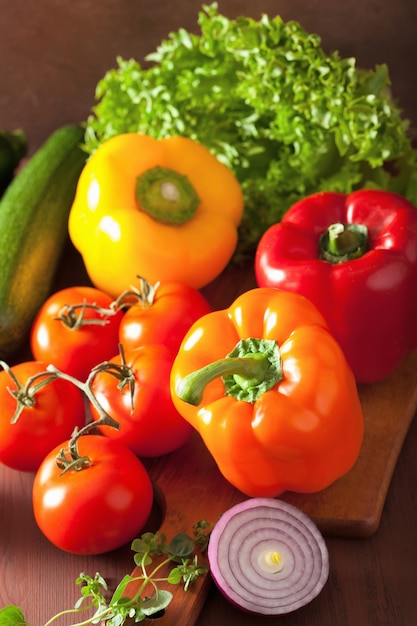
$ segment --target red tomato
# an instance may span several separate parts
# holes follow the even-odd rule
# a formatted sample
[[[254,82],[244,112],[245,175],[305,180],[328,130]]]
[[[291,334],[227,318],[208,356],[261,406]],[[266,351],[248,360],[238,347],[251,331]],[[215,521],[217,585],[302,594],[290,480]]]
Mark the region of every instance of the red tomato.
[[[212,310],[209,303],[199,291],[187,285],[179,283],[166,283],[156,287],[155,294],[152,300],[147,304],[138,303],[131,306],[126,312],[120,324],[119,335],[119,340],[126,350],[149,344],[163,344],[172,350],[177,351],[186,333],[193,323]]]
[[[150,514],[153,502],[153,488],[148,474],[140,460],[127,448],[121,444],[99,435],[83,435],[78,440],[78,453],[90,459],[91,465],[78,471],[72,470],[62,473],[56,462],[56,457],[62,447],[67,446],[67,441],[50,452],[44,460],[35,476],[33,487],[33,507],[35,519],[40,529],[52,544],[65,551],[77,554],[94,555],[110,551],[127,543],[140,533]]]
[[[118,386],[121,381],[108,372],[102,371],[95,376],[91,385],[92,392],[105,411],[120,424],[120,429],[104,426],[100,428],[103,435],[126,444],[137,456],[152,457],[163,455],[182,446],[191,434],[192,428],[182,417],[175,408],[170,393],[170,375],[174,354],[163,345],[153,344],[124,353],[124,362],[128,367],[134,383],[133,404],[133,412],[131,391],[127,379],[121,390]],[[121,364],[122,360],[120,355],[110,359],[110,363]],[[92,407],[93,419],[98,419],[98,412]]]
[[[39,311],[32,326],[30,341],[32,353],[35,359],[50,363],[63,371],[80,380],[85,380],[93,367],[99,363],[113,356],[118,350],[118,339],[119,325],[124,313],[120,311],[113,315],[106,316],[89,306],[82,311],[80,305],[73,309],[68,308],[83,304],[94,305],[105,310],[109,308],[113,300],[110,296],[93,287],[80,286],[66,288],[50,296]],[[82,313],[83,324],[77,326],[76,318]]]
[[[85,409],[83,395],[77,387],[66,380],[56,379],[46,384],[34,393],[32,406],[25,406],[17,420],[11,423],[19,403],[10,392],[18,389],[18,385],[5,369],[0,374],[0,462],[14,469],[25,471],[36,471],[42,461],[51,449],[67,438],[71,436],[75,428],[81,428],[85,422]],[[46,371],[46,364],[36,361],[28,361],[16,365],[10,368],[22,387],[26,386],[26,381],[31,377]],[[41,377],[36,384],[47,378]]]

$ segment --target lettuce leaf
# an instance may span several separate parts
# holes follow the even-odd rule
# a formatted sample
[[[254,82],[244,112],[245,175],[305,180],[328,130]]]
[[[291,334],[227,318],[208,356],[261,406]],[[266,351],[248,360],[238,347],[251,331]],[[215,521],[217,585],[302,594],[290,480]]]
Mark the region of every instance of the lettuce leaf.
[[[86,123],[85,148],[90,154],[106,139],[124,132],[141,132],[158,138],[178,134],[188,136],[203,143],[236,174],[245,193],[245,209],[236,259],[251,253],[263,232],[280,218],[294,202],[321,189],[348,192],[358,188],[373,187],[393,190],[404,195],[417,205],[417,151],[413,149],[409,133],[409,124],[392,98],[388,68],[382,64],[371,70],[357,68],[355,58],[341,58],[337,51],[328,54],[322,49],[320,36],[306,32],[298,22],[264,15],[258,20],[242,16],[232,20],[220,14],[215,3],[203,7],[198,19],[201,32],[198,36],[183,29],[169,35],[154,52],[146,57],[147,67],[132,59],[117,58],[118,67],[108,71],[96,87],[96,103]]]

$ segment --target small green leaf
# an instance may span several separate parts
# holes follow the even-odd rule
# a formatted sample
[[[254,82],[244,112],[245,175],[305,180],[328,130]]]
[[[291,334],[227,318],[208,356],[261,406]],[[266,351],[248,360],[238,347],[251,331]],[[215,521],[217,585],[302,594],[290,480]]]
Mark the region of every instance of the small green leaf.
[[[184,590],[187,591],[189,587],[198,577],[207,573],[207,567],[199,565],[197,555],[194,555],[194,557],[190,562],[190,559],[183,559],[179,565],[171,571],[167,580],[173,584],[178,584],[182,580],[184,583]]]
[[[134,554],[134,561],[136,565],[141,567],[146,566],[152,563],[152,557],[143,553],[139,552],[138,552]]]
[[[145,533],[139,538],[134,539],[131,544],[131,549],[135,552],[142,554],[163,554],[166,550],[166,538],[165,534],[158,531],[159,532],[153,533],[149,532]]]
[[[163,610],[169,605],[173,597],[172,593],[166,590],[159,589],[153,597],[147,599],[142,602],[141,609],[146,616],[150,616]]]
[[[76,585],[82,585],[81,590],[81,596],[74,605],[76,609],[80,608],[84,600],[88,598],[93,606],[97,607],[101,607],[107,603],[103,592],[107,591],[107,584],[104,578],[97,572],[93,578],[82,572],[76,580]]]
[[[132,577],[129,575],[125,575],[120,582],[116,588],[112,597],[111,600],[110,604],[117,603],[122,598],[128,584],[128,583],[132,581]]]
[[[207,548],[211,532],[214,526],[214,523],[205,520],[201,520],[193,525],[193,532],[195,541],[201,546],[202,551]]]
[[[180,583],[182,579],[183,575],[183,573],[179,567],[174,567],[170,572],[168,576],[168,582],[171,584],[176,585]]]
[[[26,626],[26,622],[23,613],[19,607],[12,605],[10,605],[0,610],[0,626]]]
[[[175,535],[172,539],[169,545],[169,552],[173,555],[179,557],[183,557],[188,556],[193,553],[194,547],[194,540],[185,533],[182,532]]]

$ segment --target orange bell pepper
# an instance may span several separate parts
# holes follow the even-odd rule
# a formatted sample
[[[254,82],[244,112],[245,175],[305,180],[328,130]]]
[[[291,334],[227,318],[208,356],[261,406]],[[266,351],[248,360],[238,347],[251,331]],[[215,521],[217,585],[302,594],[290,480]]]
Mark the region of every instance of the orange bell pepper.
[[[309,493],[321,490],[349,471],[356,461],[362,444],[364,425],[363,415],[354,377],[341,349],[331,334],[324,319],[313,304],[301,295],[271,288],[256,288],[238,297],[228,309],[207,314],[195,323],[186,335],[175,360],[171,374],[171,393],[177,409],[198,431],[225,478],[240,491],[252,497],[274,497],[287,490]]]
[[[178,282],[199,288],[212,281],[225,267],[233,255],[238,239],[237,229],[243,214],[243,194],[234,174],[204,147],[196,141],[183,137],[171,137],[158,140],[138,133],[126,133],[112,138],[102,144],[88,161],[80,176],[69,220],[69,234],[74,245],[82,255],[87,272],[95,286],[116,297],[130,285],[135,283],[137,275],[145,276],[149,282]]]

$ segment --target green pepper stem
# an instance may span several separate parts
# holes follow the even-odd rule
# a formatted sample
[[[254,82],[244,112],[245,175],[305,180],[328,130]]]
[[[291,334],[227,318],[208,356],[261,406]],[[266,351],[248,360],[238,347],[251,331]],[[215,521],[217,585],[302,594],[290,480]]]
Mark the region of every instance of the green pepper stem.
[[[320,258],[329,262],[335,264],[352,260],[359,258],[365,254],[369,249],[368,230],[365,224],[356,224],[334,223],[328,227],[327,231],[320,237],[319,248],[319,254]]]
[[[225,394],[248,402],[255,402],[261,394],[270,389],[282,379],[282,364],[277,341],[250,338],[240,341],[229,355],[185,376],[179,383],[176,390],[178,397],[187,403],[197,406],[201,403],[204,391],[207,385],[217,378],[222,377],[225,388]]]
[[[163,223],[175,225],[179,225],[189,220],[195,213],[200,203],[200,200],[194,188],[186,176],[170,169],[158,166],[144,171],[137,179],[136,186],[136,195],[141,209],[154,219]]]

